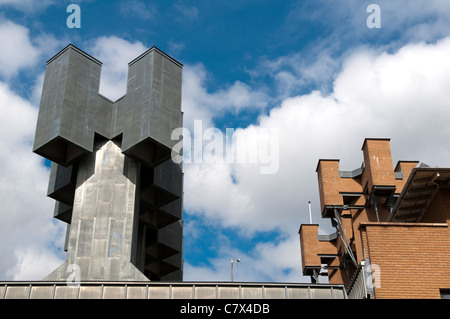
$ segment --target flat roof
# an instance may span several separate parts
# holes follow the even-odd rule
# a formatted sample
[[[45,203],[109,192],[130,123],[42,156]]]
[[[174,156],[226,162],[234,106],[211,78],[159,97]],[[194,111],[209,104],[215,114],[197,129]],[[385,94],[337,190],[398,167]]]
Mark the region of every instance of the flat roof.
[[[316,172],[318,171],[318,167],[321,161],[335,161],[339,162],[341,160],[339,159],[319,159],[316,167]]]
[[[347,299],[344,285],[301,283],[266,282],[162,282],[140,281],[82,281],[78,283],[62,281],[14,281],[12,282],[0,282],[0,299],[9,299],[13,298],[20,299],[41,299],[45,298],[52,299],[106,299],[110,298],[119,299],[240,299],[250,298],[255,299]]]
[[[180,67],[183,67],[183,64],[179,62],[155,46],[153,46],[127,64],[130,65],[131,65],[136,62],[149,53],[153,51],[155,51],[159,53],[171,61],[176,64]]]
[[[54,60],[65,52],[70,49],[72,49],[86,57],[98,64],[102,66],[102,62],[96,59],[87,53],[72,44],[68,44],[68,45],[56,54],[46,62],[48,64]]]
[[[415,163],[417,164],[421,161],[407,160],[398,160],[398,161],[394,169],[394,171],[397,171],[398,166],[402,163]]]

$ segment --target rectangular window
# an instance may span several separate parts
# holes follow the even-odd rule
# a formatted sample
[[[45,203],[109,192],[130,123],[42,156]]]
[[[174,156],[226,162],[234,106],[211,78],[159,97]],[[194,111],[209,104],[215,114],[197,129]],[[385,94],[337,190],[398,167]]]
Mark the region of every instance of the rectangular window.
[[[442,289],[440,290],[441,298],[442,299],[450,299],[450,289]]]

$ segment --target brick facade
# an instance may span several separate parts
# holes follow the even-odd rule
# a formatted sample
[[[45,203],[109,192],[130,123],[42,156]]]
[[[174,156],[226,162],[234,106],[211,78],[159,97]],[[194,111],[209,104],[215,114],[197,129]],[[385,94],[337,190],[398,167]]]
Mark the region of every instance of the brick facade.
[[[365,139],[362,148],[364,161],[361,167],[352,171],[339,171],[339,159],[319,160],[316,171],[318,175],[320,199],[322,218],[331,218],[337,232],[326,236],[318,235],[318,225],[302,225],[299,230],[302,255],[302,274],[311,276],[313,282],[318,282],[318,274],[327,275],[329,283],[342,284],[351,290],[364,264],[370,263],[376,287],[365,295],[371,298],[441,298],[441,290],[450,290],[450,168],[440,168],[418,167],[418,161],[399,161],[394,168],[392,162],[389,139]]]
[[[366,238],[364,247],[366,255],[370,260],[372,265],[377,265],[376,271],[380,274],[374,274],[374,278],[379,278],[379,281],[375,280],[375,292],[374,297],[378,299],[407,298],[440,298],[440,289],[450,289],[450,229],[447,223],[364,223],[360,225],[362,238]]]

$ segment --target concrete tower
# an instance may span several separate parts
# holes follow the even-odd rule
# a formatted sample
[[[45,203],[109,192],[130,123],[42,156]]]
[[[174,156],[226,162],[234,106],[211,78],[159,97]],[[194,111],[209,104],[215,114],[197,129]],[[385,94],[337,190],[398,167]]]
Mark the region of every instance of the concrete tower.
[[[70,44],[47,62],[38,118],[33,151],[52,161],[48,196],[56,200],[54,217],[68,223],[65,247],[67,254],[67,261],[43,280],[66,280],[76,267],[81,280],[136,281],[147,280],[182,281],[182,166],[173,162],[171,158],[172,147],[179,141],[171,140],[171,130],[182,126],[181,97],[182,65],[159,50],[153,47],[128,64],[127,94],[114,102],[99,94],[99,86],[102,63],[74,46]]]

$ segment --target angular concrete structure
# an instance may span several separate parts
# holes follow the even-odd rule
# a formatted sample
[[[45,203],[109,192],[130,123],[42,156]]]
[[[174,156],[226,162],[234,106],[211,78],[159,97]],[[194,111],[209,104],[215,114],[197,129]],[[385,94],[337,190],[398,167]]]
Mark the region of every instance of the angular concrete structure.
[[[171,149],[178,141],[171,141],[171,130],[182,126],[181,95],[182,65],[154,47],[150,49],[129,63],[127,92],[125,96],[114,102],[99,94],[101,62],[70,44],[47,62],[33,151],[52,161],[48,196],[56,200],[54,217],[68,223],[66,241],[67,261],[43,280],[66,281],[75,269],[80,280],[135,281],[182,281],[182,209],[183,179],[182,166],[171,161]]]

